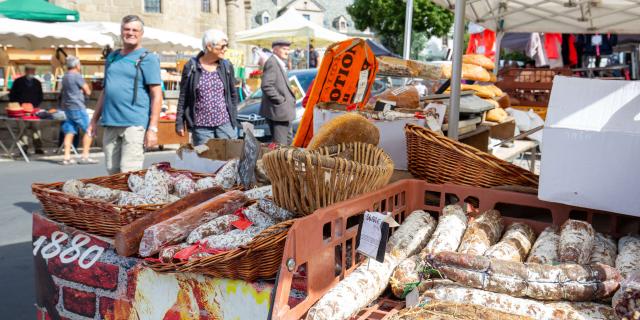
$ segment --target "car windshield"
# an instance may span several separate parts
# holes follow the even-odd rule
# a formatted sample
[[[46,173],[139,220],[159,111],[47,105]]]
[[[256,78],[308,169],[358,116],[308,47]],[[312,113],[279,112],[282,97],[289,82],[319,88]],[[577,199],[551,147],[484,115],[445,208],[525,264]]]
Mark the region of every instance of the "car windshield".
[[[305,91],[305,92],[308,90],[312,80],[314,79],[317,73],[316,69],[311,71],[305,72],[301,72],[289,73],[289,77],[290,77],[294,75],[297,77],[300,84]],[[261,99],[262,95],[262,91],[259,89],[253,93],[248,97],[251,99]]]

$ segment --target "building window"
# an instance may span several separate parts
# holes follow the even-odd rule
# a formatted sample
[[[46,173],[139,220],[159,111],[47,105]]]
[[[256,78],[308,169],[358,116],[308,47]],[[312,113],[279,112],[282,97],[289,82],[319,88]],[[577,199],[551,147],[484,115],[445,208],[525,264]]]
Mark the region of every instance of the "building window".
[[[347,25],[346,21],[340,21],[339,26],[340,33],[341,32],[346,32],[347,30]]]
[[[210,13],[211,11],[211,0],[201,0],[201,11],[206,13]]]
[[[161,0],[144,0],[144,11],[148,13],[161,13]]]
[[[310,15],[308,14],[304,14],[302,15],[305,19],[310,20]]]
[[[263,16],[263,24],[265,24],[269,23],[269,18],[270,20],[269,16]]]

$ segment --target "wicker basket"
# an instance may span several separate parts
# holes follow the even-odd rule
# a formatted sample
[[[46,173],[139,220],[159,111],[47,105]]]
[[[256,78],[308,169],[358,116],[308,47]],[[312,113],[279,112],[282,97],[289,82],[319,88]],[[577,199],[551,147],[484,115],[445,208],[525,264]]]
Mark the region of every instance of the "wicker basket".
[[[41,203],[48,217],[61,223],[98,235],[110,237],[114,236],[121,227],[128,224],[146,214],[165,206],[163,205],[121,206],[111,203],[90,199],[86,199],[61,192],[64,182],[58,182],[49,184],[39,183],[32,184],[32,191]],[[85,183],[91,183],[105,187],[129,191],[127,180],[130,174],[144,175],[146,170],[135,171],[113,175],[79,180]],[[189,174],[196,179],[212,175],[195,173],[189,171],[170,169],[165,169],[169,172]]]
[[[291,148],[276,150],[265,154],[263,158],[263,164],[272,183],[274,201],[281,207],[295,213],[300,216],[308,215],[318,209],[350,198],[357,195],[376,190],[387,184],[393,173],[394,165],[389,155],[376,146],[364,143],[358,142],[323,148],[312,151]]]
[[[185,272],[205,274],[218,278],[240,279],[250,281],[275,277],[281,264],[287,233],[295,220],[289,220],[267,228],[255,237],[246,245],[230,251],[191,261],[171,262],[167,263],[154,260],[146,260],[145,264],[152,269],[159,272]]]
[[[497,158],[492,155],[478,150],[472,147],[437,134],[423,127],[410,124],[406,124],[405,131],[407,142],[408,164],[408,170],[414,176],[432,183],[440,184],[449,183],[481,187],[489,187],[505,185],[512,185],[533,187],[538,188],[538,176],[529,171]]]

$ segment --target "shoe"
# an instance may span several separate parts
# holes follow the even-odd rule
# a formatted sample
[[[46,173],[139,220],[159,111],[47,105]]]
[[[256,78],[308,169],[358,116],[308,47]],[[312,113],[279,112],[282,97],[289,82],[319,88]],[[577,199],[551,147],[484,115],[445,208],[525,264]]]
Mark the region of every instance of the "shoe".
[[[95,164],[99,163],[99,161],[92,158],[82,158],[77,162],[80,164]]]
[[[59,164],[62,165],[72,165],[77,163],[76,160],[72,159],[67,159],[60,161]]]

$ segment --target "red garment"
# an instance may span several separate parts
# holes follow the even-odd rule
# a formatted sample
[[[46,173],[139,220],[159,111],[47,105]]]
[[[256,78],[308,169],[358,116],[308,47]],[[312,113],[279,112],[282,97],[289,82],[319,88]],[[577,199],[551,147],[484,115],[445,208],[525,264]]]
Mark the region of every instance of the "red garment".
[[[578,58],[577,51],[575,45],[576,39],[574,35],[570,35],[569,38],[569,57],[570,65],[573,66],[578,64]]]
[[[310,95],[311,90],[313,87],[314,81],[315,79],[311,81],[308,87],[305,95],[301,103],[303,108],[306,108],[306,105]]]
[[[469,42],[466,52],[466,54],[479,54],[482,52],[478,52],[478,48],[485,46],[484,47],[484,55],[488,57],[493,59],[495,54],[494,47],[495,39],[496,35],[494,31],[486,29],[482,32],[470,35]]]
[[[562,35],[559,33],[545,33],[544,38],[544,46],[548,59],[557,59],[561,58],[560,55],[560,50],[558,50],[558,46],[562,44]]]

